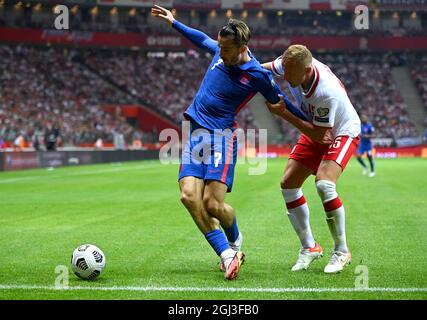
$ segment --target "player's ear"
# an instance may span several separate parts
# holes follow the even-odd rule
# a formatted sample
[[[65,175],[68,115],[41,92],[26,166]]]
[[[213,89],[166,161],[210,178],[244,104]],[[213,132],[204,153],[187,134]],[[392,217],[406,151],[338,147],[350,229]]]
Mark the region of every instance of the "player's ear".
[[[246,47],[246,45],[241,45],[239,49],[239,53],[241,54],[245,51]]]

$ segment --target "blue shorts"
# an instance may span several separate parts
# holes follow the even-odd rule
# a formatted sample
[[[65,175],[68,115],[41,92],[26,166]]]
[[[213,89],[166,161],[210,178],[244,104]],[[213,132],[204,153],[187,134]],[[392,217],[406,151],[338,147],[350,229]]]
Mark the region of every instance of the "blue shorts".
[[[214,180],[219,181],[227,185],[227,192],[231,192],[233,183],[235,166],[237,158],[237,140],[235,131],[230,129],[222,130],[211,130],[203,128],[192,120],[189,135],[182,151],[181,162],[178,181],[187,176],[192,176],[205,180]]]
[[[367,155],[371,155],[372,151],[372,144],[366,144],[360,143],[358,147],[357,154],[360,155],[364,154],[366,152],[369,154]]]

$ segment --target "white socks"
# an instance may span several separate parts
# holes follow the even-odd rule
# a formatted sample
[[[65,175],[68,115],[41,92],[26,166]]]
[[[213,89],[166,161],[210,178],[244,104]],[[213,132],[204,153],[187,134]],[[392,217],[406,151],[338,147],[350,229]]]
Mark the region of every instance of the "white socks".
[[[285,201],[288,213],[288,217],[300,240],[302,247],[306,249],[315,247],[315,241],[313,237],[309,221],[309,209],[304,196],[301,188],[297,188],[293,189],[282,189],[282,194]]]
[[[318,180],[316,184],[317,191],[322,201],[326,214],[327,218],[326,220],[335,244],[335,248],[334,250],[342,252],[349,252],[346,241],[345,220],[345,211],[341,201],[338,196],[336,192],[336,185],[330,181],[326,180]]]

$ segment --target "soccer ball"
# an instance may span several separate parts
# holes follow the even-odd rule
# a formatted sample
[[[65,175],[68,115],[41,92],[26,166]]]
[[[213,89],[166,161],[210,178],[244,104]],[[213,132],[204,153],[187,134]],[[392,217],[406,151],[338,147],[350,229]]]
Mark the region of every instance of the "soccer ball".
[[[105,267],[106,263],[106,259],[104,253],[97,246],[89,244],[84,244],[75,249],[71,257],[71,266],[73,271],[79,278],[87,280],[94,280],[101,274]]]

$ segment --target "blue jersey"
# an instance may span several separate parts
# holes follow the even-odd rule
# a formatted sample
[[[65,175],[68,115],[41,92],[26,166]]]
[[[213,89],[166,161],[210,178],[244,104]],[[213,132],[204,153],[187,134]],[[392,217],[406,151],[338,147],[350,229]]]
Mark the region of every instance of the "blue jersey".
[[[371,144],[371,138],[365,137],[365,135],[372,135],[374,132],[374,128],[370,123],[366,123],[361,125],[361,137],[360,144],[368,146],[372,145]]]
[[[259,92],[271,103],[277,103],[279,100],[278,94],[283,95],[285,103],[291,112],[302,119],[306,119],[298,109],[296,109],[274,81],[271,72],[263,68],[253,55],[249,54],[252,60],[244,64],[230,67],[226,67],[220,57],[220,51],[217,42],[198,30],[192,29],[175,20],[172,26],[198,46],[214,55],[213,59],[205,75],[201,85],[194,99],[189,107],[185,110],[185,117],[193,120],[203,127],[211,130],[233,128],[235,127],[235,118],[238,113],[251,99],[255,94]]]

